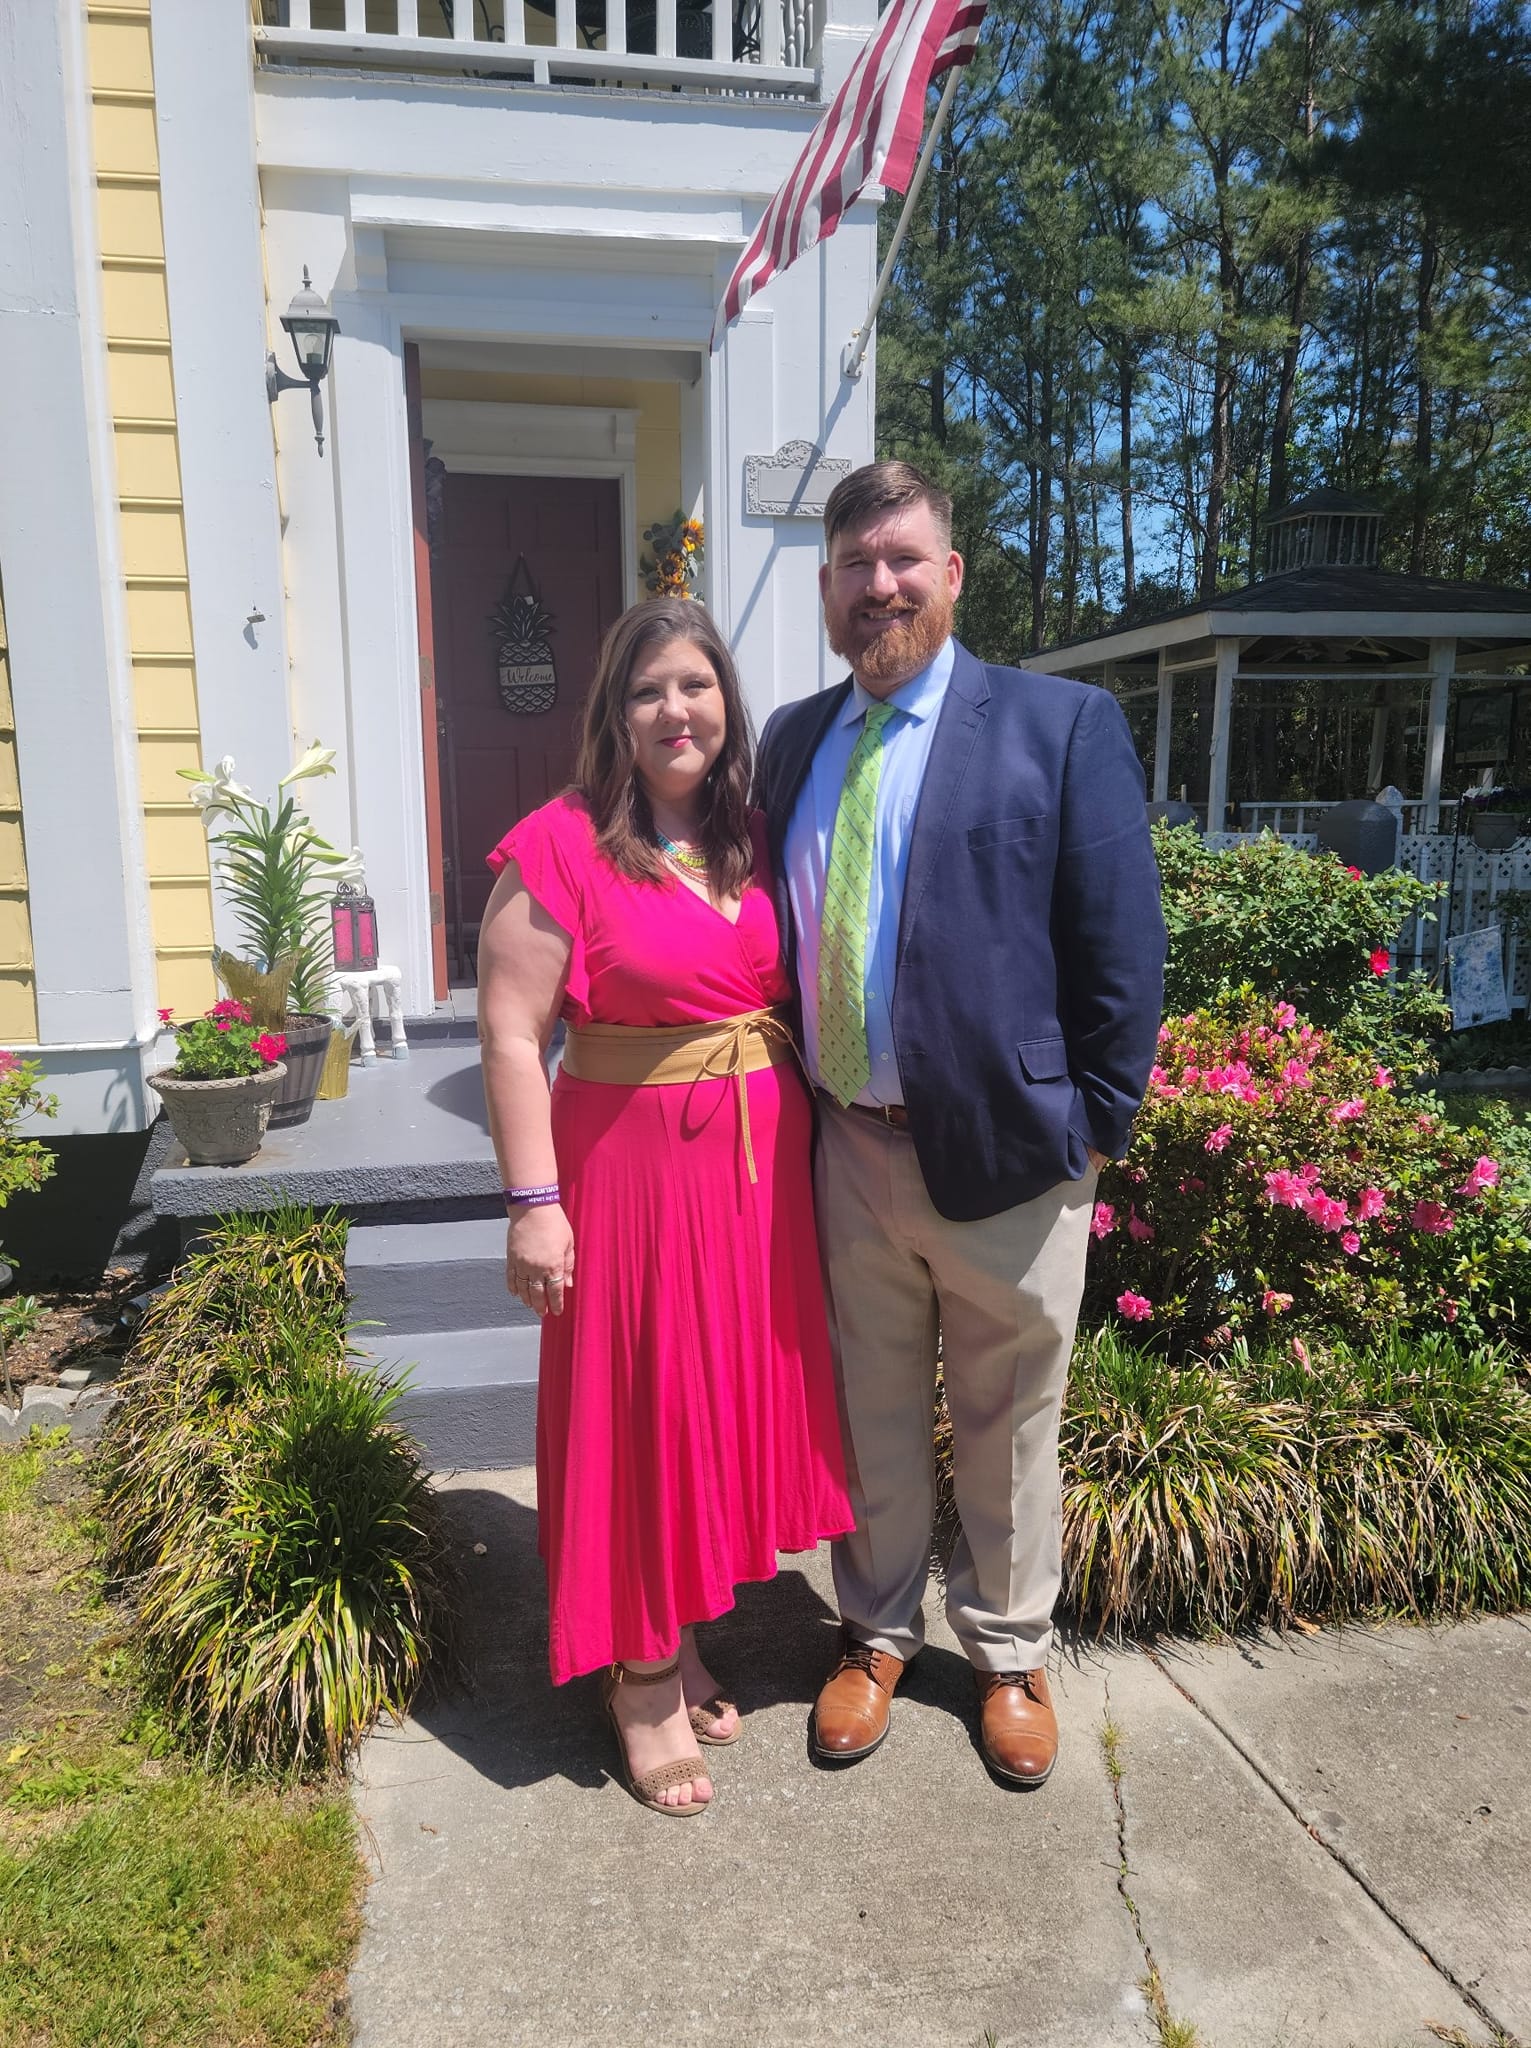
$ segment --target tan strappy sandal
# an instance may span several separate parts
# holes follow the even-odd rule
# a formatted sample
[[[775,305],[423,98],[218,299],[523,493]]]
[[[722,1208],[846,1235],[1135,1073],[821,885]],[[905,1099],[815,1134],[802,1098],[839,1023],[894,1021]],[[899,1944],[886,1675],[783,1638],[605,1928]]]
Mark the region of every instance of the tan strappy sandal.
[[[710,1724],[731,1710],[737,1712],[737,1704],[716,1693],[703,1703],[688,1709],[688,1720],[698,1741],[706,1746],[723,1747],[737,1742],[742,1732],[742,1717],[729,1735],[721,1735],[710,1732]]]
[[[704,1811],[711,1802],[692,1801],[674,1806],[664,1804],[661,1795],[667,1790],[688,1782],[711,1781],[699,1755],[672,1760],[636,1777],[632,1770],[623,1733],[615,1708],[616,1693],[620,1685],[651,1685],[665,1682],[679,1674],[679,1655],[669,1664],[651,1673],[636,1673],[618,1661],[602,1679],[603,1701],[615,1735],[626,1787],[645,1808],[668,1817],[691,1817]]]

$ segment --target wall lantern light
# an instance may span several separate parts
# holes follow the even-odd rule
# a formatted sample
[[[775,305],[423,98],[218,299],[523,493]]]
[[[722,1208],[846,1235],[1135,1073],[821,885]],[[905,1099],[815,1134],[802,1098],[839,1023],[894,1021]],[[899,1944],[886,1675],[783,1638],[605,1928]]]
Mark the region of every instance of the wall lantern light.
[[[339,974],[369,972],[379,965],[374,900],[348,883],[341,883],[331,903],[331,914],[334,960]]]
[[[330,311],[328,303],[313,290],[307,265],[303,266],[303,288],[295,294],[279,323],[291,338],[301,375],[295,379],[279,368],[274,353],[268,353],[266,365],[267,399],[273,404],[281,391],[288,389],[310,390],[316,443],[321,456],[324,448],[324,423],[320,387],[328,371],[334,339],[339,330],[339,322]]]

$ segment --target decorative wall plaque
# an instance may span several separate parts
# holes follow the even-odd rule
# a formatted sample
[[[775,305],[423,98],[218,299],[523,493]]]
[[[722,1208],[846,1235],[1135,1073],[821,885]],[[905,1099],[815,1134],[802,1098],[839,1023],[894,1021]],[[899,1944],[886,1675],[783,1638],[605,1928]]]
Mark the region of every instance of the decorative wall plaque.
[[[746,510],[748,514],[780,518],[793,517],[822,518],[826,499],[837,482],[852,470],[850,459],[827,457],[818,447],[805,441],[795,440],[783,444],[774,455],[745,458]]]
[[[503,708],[512,715],[537,716],[551,709],[557,697],[557,678],[550,636],[554,618],[543,607],[523,555],[518,557],[503,598],[486,621],[498,642],[498,689]]]

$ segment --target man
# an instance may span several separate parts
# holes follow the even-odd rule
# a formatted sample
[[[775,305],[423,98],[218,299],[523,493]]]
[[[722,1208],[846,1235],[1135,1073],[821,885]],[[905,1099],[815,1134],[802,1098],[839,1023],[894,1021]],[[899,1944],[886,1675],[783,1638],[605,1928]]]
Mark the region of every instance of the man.
[[[819,574],[829,641],[854,672],[834,691],[778,710],[761,739],[758,793],[768,818],[782,923],[801,996],[802,1045],[821,1108],[815,1188],[856,1528],[833,1552],[844,1646],[814,1709],[814,1748],[823,1759],[861,1759],[884,1740],[895,1686],[920,1644],[934,1495],[932,1412],[938,1340],[953,1428],[955,1493],[963,1529],[948,1571],[947,1615],[976,1672],[985,1758],[1003,1780],[1034,1787],[1052,1770],[1058,1739],[1045,1671],[1061,1571],[1058,1420],[1078,1310],[1097,1168],[1124,1152],[1152,1061],[1160,1016],[1164,931],[1140,773],[1122,713],[1108,692],[1059,678],[983,665],[951,636],[964,565],[951,546],[951,500],[911,465],[888,461],[843,478],[825,506],[827,562]]]

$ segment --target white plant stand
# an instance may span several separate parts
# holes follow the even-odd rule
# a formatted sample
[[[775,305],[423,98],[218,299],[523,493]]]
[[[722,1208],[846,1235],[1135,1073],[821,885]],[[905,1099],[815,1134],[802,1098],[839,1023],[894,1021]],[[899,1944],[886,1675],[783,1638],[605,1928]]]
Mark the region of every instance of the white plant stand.
[[[410,1051],[405,1033],[401,988],[401,968],[381,964],[370,971],[341,973],[336,977],[340,995],[342,1028],[357,1025],[357,1047],[364,1067],[378,1063],[373,1024],[385,1014],[390,1028],[392,1058],[396,1060],[408,1059]]]

